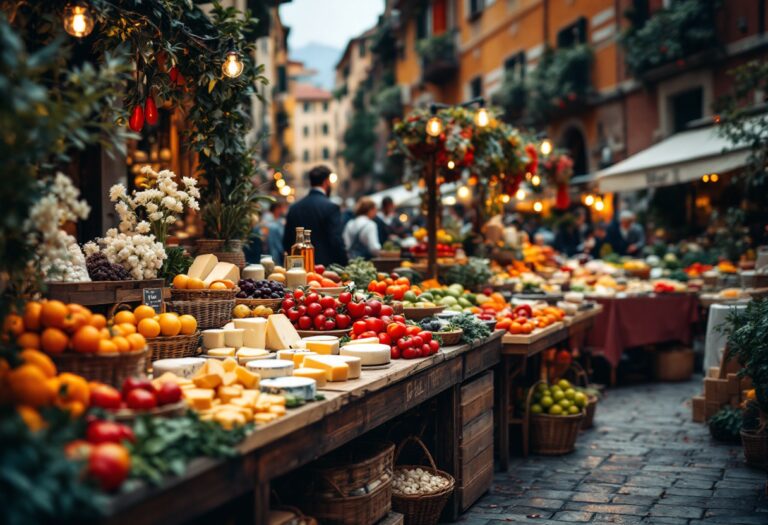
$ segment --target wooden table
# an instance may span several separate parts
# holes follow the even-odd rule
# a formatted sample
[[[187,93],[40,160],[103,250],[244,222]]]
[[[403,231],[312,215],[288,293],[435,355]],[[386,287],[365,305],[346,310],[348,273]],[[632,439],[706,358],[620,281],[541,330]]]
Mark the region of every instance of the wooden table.
[[[326,398],[289,411],[286,416],[253,432],[239,446],[240,455],[228,461],[201,459],[194,461],[183,476],[165,480],[159,487],[144,487],[112,499],[102,522],[112,524],[182,523],[237,500],[237,523],[267,524],[271,481],[308,463],[436,396],[442,396],[437,419],[442,445],[435,453],[438,466],[458,478],[461,474],[460,439],[461,386],[497,366],[500,360],[502,331],[497,331],[488,338],[471,345],[449,347],[432,357],[415,360],[395,360],[388,369],[364,371],[360,379],[329,385],[320,391]],[[463,505],[457,489],[447,506],[443,516],[455,520]]]

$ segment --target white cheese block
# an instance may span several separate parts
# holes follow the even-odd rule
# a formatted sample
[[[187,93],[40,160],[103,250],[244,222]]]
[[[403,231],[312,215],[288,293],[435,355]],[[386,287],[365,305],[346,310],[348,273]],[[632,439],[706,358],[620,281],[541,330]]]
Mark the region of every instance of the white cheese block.
[[[218,262],[203,280],[207,289],[213,281],[225,280],[229,280],[236,284],[239,281],[240,277],[240,272],[239,267],[232,263],[226,262]]]
[[[365,344],[378,344],[379,342],[378,338],[374,338],[370,337],[372,338],[365,338],[353,340],[348,341],[344,346],[356,345]]]
[[[324,355],[338,355],[339,351],[339,338],[334,336],[312,336],[303,338],[302,340],[306,349]]]
[[[210,329],[202,331],[202,335],[203,345],[206,349],[225,347],[225,335],[224,330],[220,329]]]
[[[210,357],[220,358],[229,357],[235,357],[235,348],[231,347],[223,347],[221,348],[214,348],[208,349],[207,354]]]
[[[273,314],[268,317],[266,329],[266,348],[270,350],[293,348],[301,341],[301,338],[289,319],[283,314]]]
[[[235,324],[234,322],[230,321],[221,328],[224,330],[238,328]]]
[[[243,335],[245,331],[244,329],[236,329],[227,329],[223,330],[224,334],[225,346],[230,347],[239,348],[245,346],[244,341]]]
[[[196,256],[187,274],[189,278],[194,278],[204,280],[218,263],[218,260],[216,256],[212,254],[206,254]]]
[[[187,357],[189,358],[174,358],[157,360],[152,363],[153,373],[153,377],[159,377],[165,373],[172,373],[179,377],[190,379],[205,363],[205,358]]]
[[[290,376],[291,377],[281,377],[266,379],[260,382],[260,390],[267,393],[281,395],[289,395],[302,400],[314,400],[316,395],[317,384],[315,380],[310,378]]]
[[[340,349],[340,354],[361,358],[361,366],[378,366],[390,363],[391,353],[391,347],[381,344],[358,344],[360,345],[345,346]]]
[[[234,323],[237,328],[245,330],[244,337],[244,345],[249,347],[262,348],[266,348],[266,338],[267,320],[263,318],[246,318],[234,320]]]
[[[287,377],[292,375],[294,369],[294,365],[293,361],[278,359],[272,360],[254,360],[247,363],[246,368],[251,371],[259,374],[261,379],[266,379],[278,377]]]

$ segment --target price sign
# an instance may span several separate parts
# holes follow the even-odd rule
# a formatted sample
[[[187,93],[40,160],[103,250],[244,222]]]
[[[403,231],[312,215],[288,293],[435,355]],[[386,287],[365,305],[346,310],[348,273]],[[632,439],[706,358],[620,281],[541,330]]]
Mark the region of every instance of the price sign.
[[[158,313],[162,312],[163,294],[163,288],[142,288],[143,296],[143,304],[150,306]]]

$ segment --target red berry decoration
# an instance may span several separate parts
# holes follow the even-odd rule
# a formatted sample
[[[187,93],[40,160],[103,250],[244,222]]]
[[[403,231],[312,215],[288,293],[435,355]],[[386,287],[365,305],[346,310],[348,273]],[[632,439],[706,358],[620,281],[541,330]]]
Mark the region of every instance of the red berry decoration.
[[[156,104],[153,97],[149,96],[145,102],[144,111],[144,115],[146,123],[153,126],[157,124],[158,120],[158,112]]]
[[[129,127],[132,131],[136,132],[140,132],[143,128],[144,122],[144,112],[141,106],[138,105],[134,107],[129,120]]]

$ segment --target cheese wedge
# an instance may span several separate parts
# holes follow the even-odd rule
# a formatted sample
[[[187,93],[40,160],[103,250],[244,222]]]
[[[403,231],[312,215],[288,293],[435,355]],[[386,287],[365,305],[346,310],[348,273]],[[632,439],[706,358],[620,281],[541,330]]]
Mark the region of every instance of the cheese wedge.
[[[238,365],[237,360],[231,357],[228,357],[222,361],[222,366],[225,372],[233,372],[237,367]]]
[[[302,366],[303,361],[306,356],[311,355],[317,355],[316,353],[304,350],[277,350],[277,359],[289,360],[293,361],[295,367],[297,368]]]
[[[233,386],[220,386],[217,391],[218,398],[222,400],[223,403],[229,403],[232,399],[240,397],[241,391]]]
[[[226,262],[218,262],[203,280],[207,289],[213,281],[225,280],[229,280],[236,284],[240,279],[240,272],[239,267],[232,263]]]
[[[247,318],[243,319],[238,319],[234,321],[235,327],[244,330],[243,341],[243,346],[255,348],[266,348],[266,340],[267,320],[263,318]]]
[[[306,349],[322,355],[337,355],[339,352],[339,338],[332,336],[314,336],[303,338],[302,340]]]
[[[235,328],[237,329],[229,329],[223,330],[224,334],[225,344],[224,346],[228,347],[239,348],[244,346],[244,339],[243,335],[245,330]]]
[[[218,260],[216,256],[212,254],[206,254],[196,256],[187,274],[189,278],[194,278],[204,280],[211,272],[218,263]]]
[[[213,348],[219,348],[227,346],[225,343],[225,334],[224,330],[218,329],[209,329],[203,331],[202,334],[203,346],[208,349]]]
[[[344,362],[334,358],[337,356],[321,355],[304,357],[303,367],[319,369],[324,371],[326,380],[330,382],[336,382],[347,381],[349,378],[349,366]]]
[[[314,368],[324,368],[316,364],[320,362],[335,364],[338,363],[345,363],[349,369],[348,375],[348,379],[356,379],[360,377],[361,373],[361,360],[359,357],[338,355],[338,356],[313,355],[304,358],[303,366],[306,366]]]
[[[199,375],[192,380],[196,387],[203,389],[213,389],[217,387],[222,384],[223,375],[208,373],[207,374]]]
[[[249,370],[239,365],[235,372],[237,379],[241,385],[248,389],[255,389],[259,387],[260,378],[259,374]]]
[[[287,317],[283,314],[273,314],[267,319],[266,336],[266,349],[273,350],[294,348],[302,339]]]
[[[316,381],[318,389],[325,386],[327,381],[325,371],[317,368],[300,367],[294,370],[293,375],[295,377],[301,377],[313,379]]]

